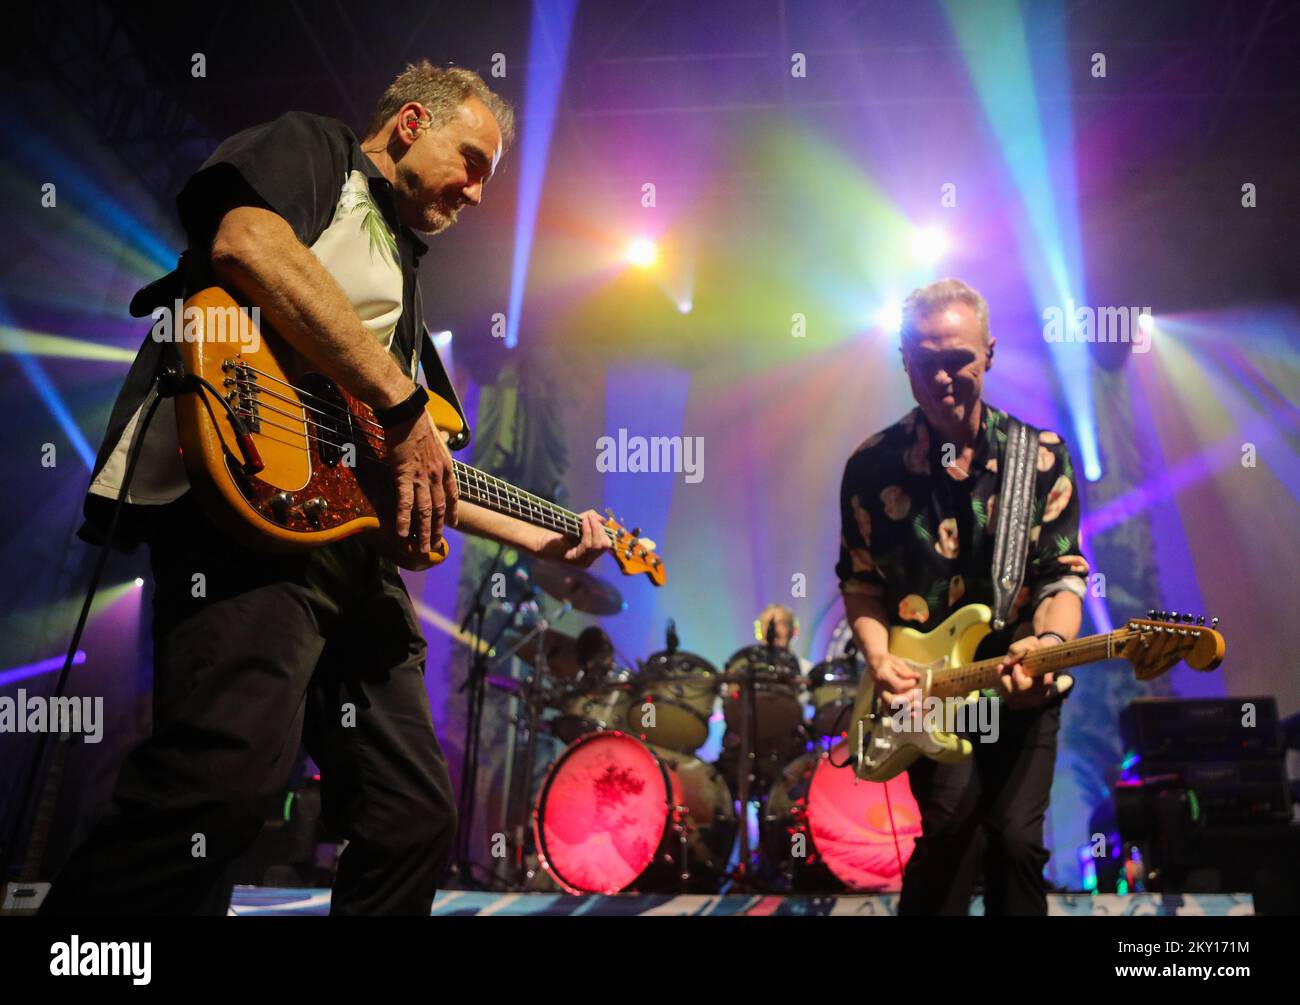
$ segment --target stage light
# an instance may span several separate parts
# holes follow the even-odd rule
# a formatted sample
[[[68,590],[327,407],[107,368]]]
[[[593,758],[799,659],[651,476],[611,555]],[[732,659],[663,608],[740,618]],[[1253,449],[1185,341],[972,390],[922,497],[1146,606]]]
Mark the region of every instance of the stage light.
[[[681,314],[687,314],[691,313],[693,306],[692,302],[689,300],[684,300],[677,303],[677,308]]]
[[[510,289],[506,319],[505,347],[514,348],[518,343],[520,322],[537,220],[551,143],[567,61],[567,55],[577,0],[556,0],[550,3],[531,4],[528,53],[522,107],[527,109],[528,126],[521,132],[517,165],[519,181]]]
[[[902,304],[897,301],[888,301],[876,312],[875,319],[876,324],[888,334],[897,334],[901,328],[902,318]]]
[[[654,242],[648,238],[640,237],[630,242],[625,253],[625,257],[629,264],[642,269],[648,268],[654,265],[658,259],[658,249]]]
[[[431,335],[433,343],[437,349],[443,349],[450,345],[454,334],[448,330],[444,330]]]
[[[5,687],[31,677],[60,670],[66,659],[66,655],[51,658],[23,666],[0,670],[0,687]],[[82,650],[77,650],[74,656],[73,665],[78,666],[86,663],[86,653]]]
[[[143,587],[144,583],[144,578],[137,577],[134,581],[134,585],[138,588]]]
[[[1137,323],[1142,332],[1149,334],[1153,332],[1156,326],[1153,317],[1149,314],[1144,313],[1139,315]]]
[[[931,265],[939,261],[948,250],[949,244],[947,237],[937,226],[915,230],[911,239],[911,250],[914,258],[920,263]]]

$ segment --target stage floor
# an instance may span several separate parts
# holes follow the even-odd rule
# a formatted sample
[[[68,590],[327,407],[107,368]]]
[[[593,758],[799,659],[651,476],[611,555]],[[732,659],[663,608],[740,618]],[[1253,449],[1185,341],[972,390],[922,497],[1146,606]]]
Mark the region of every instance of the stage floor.
[[[445,890],[437,895],[431,914],[435,917],[472,916],[885,916],[896,914],[897,895],[755,896],[659,895],[572,896],[548,893],[506,894]],[[1253,899],[1250,894],[1118,895],[1055,894],[1049,896],[1049,916],[1205,916],[1254,915]],[[330,893],[328,889],[241,887],[234,888],[229,914],[235,916],[323,915],[328,913]],[[975,897],[970,913],[983,915],[982,898]]]

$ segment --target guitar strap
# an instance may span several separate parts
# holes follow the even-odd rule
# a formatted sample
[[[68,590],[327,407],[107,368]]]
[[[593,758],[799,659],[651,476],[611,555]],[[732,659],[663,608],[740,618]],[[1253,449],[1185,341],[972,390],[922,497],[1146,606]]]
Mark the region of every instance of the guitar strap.
[[[1026,567],[1037,466],[1038,430],[1008,415],[1007,441],[1001,464],[1001,478],[992,567],[995,607],[992,625],[994,630],[1005,629],[1012,605],[1023,583]]]
[[[420,361],[428,388],[452,405],[462,420],[463,426],[462,432],[452,437],[448,444],[449,449],[455,451],[468,445],[471,434],[470,426],[459,398],[431,338],[423,318],[421,294],[417,280],[415,292],[415,299],[420,342],[419,351]]]

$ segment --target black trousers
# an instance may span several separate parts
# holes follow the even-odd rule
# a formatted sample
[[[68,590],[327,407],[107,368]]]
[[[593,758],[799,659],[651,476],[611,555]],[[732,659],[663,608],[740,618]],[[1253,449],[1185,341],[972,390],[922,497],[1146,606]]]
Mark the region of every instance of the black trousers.
[[[346,838],[331,901],[331,913],[428,915],[451,852],[456,826],[455,801],[446,762],[436,739],[423,680],[426,645],[396,567],[371,542],[355,537],[301,556],[273,557],[247,550],[216,529],[200,512],[191,494],[150,514],[149,545],[155,583],[153,733],[127,756],[114,790],[115,809],[77,850],[56,881],[41,911],[51,914],[224,914],[227,904],[220,880],[227,865],[251,845],[263,826],[267,798],[282,795],[302,740],[321,770],[323,816],[330,829]]]
[[[966,915],[978,869],[983,866],[986,915],[1046,915],[1046,888],[1042,873],[1050,855],[1043,844],[1043,828],[1052,785],[1062,702],[1055,698],[1043,708],[1017,711],[1001,707],[999,739],[992,743],[981,743],[973,735],[973,756],[948,765],[921,758],[909,770],[909,781],[921,813],[922,834],[905,869],[898,911],[900,915]]]

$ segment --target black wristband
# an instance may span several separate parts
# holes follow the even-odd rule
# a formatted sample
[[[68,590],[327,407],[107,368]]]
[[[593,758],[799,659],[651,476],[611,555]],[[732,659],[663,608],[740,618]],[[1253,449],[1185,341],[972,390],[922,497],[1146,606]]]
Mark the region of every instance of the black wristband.
[[[410,421],[418,417],[422,412],[429,399],[426,389],[418,383],[410,395],[397,404],[387,408],[373,408],[373,412],[378,423],[386,430]]]
[[[1065,644],[1067,640],[1063,636],[1056,632],[1052,631],[1045,631],[1038,634],[1036,638],[1042,640],[1043,636],[1049,635],[1057,639],[1059,644]]]

